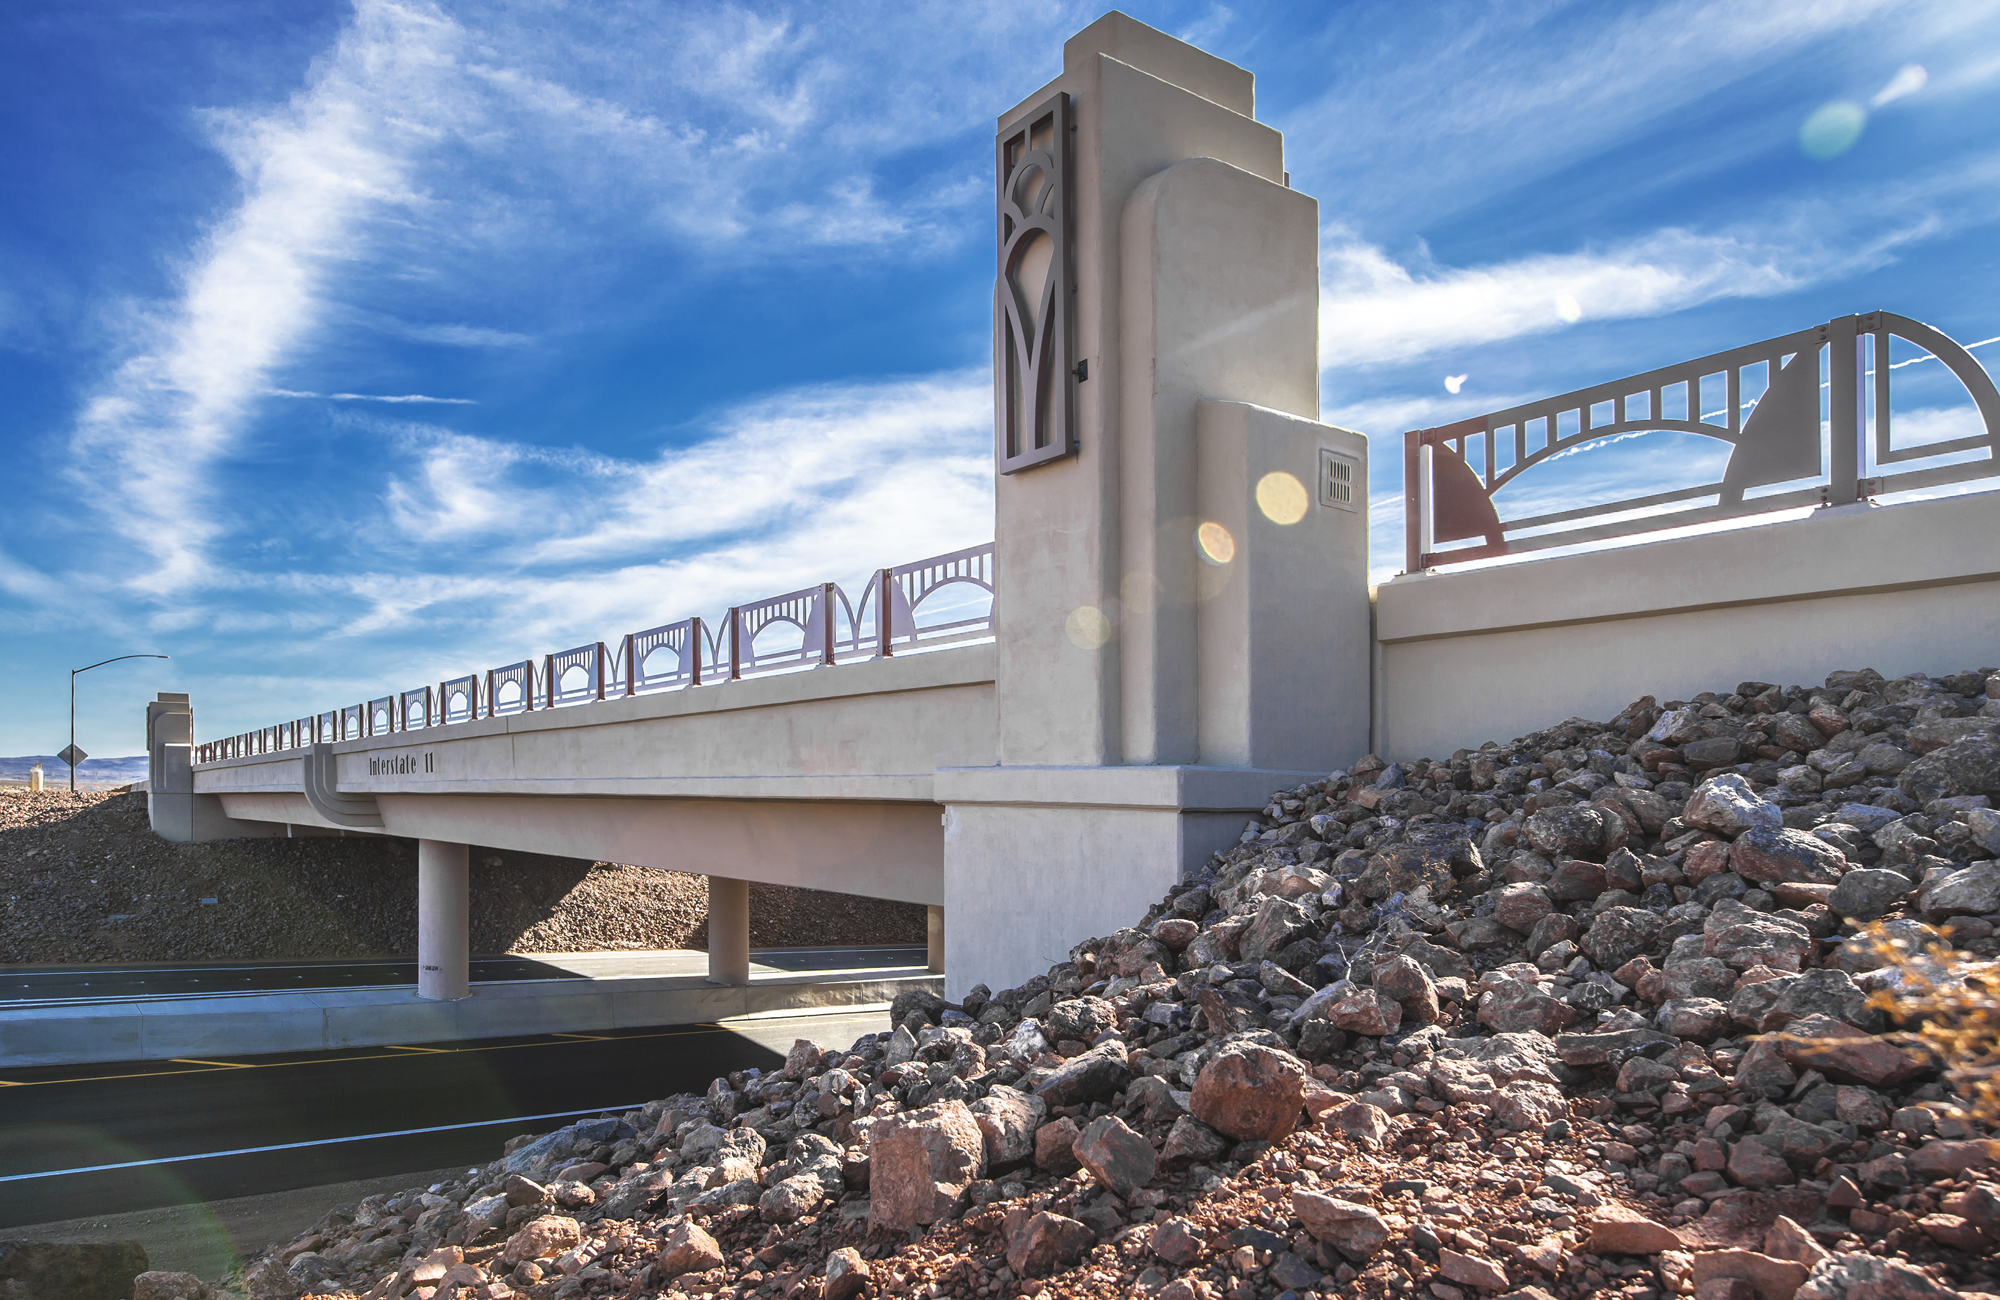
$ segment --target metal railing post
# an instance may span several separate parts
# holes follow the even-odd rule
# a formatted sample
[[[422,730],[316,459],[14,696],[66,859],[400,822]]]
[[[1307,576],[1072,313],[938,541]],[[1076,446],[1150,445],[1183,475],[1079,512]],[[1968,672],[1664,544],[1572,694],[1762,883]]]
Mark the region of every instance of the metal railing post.
[[[729,665],[728,680],[733,681],[740,680],[742,667],[741,606],[732,606],[727,613],[727,631],[729,650]]]
[[[636,695],[636,668],[633,657],[634,649],[634,640],[632,634],[626,634],[623,640],[622,652],[625,680],[625,696],[630,697]]]
[[[543,670],[545,697],[545,707],[551,710],[556,707],[556,685],[553,664],[553,654],[546,655]],[[533,668],[530,660],[530,675],[532,679]]]
[[[600,641],[595,643],[596,648],[595,671],[596,680],[594,697],[597,702],[602,702],[606,697],[605,687],[606,667],[606,651],[604,643]]]
[[[824,666],[833,666],[836,662],[836,640],[833,599],[836,585],[830,581],[822,584],[820,600],[823,631],[820,663]]]
[[[702,654],[705,643],[705,630],[700,616],[694,616],[689,619],[688,634],[690,639],[691,659],[690,686],[698,686],[702,684]]]
[[[1403,451],[1406,558],[1405,572],[1412,575],[1421,571],[1421,550],[1419,537],[1420,493],[1418,485],[1421,469],[1420,447],[1422,435],[1421,431],[1410,431],[1405,434]]]
[[[1420,568],[1429,567],[1429,559],[1435,547],[1435,458],[1438,451],[1433,443],[1425,442],[1418,448],[1417,499],[1417,536],[1418,560]]]
[[[1858,499],[1861,473],[1859,402],[1861,394],[1857,351],[1860,345],[1857,317],[1850,315],[1829,321],[1829,400],[1831,460],[1827,502],[1835,506],[1853,503]]]
[[[891,587],[893,583],[893,571],[889,568],[881,568],[877,574],[877,588],[878,606],[877,611],[878,653],[881,658],[893,656],[893,604],[891,594]]]

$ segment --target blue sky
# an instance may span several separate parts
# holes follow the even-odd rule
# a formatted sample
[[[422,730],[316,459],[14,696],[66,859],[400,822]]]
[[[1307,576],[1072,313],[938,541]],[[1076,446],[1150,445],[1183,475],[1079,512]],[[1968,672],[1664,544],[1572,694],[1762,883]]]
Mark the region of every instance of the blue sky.
[[[16,0],[0,21],[0,365],[7,486],[0,540],[0,647],[12,685],[0,709],[0,753],[52,752],[66,738],[66,669],[117,653],[157,650],[173,662],[119,664],[83,678],[78,741],[96,755],[141,750],[140,702],[157,689],[189,689],[208,738],[300,714],[990,538],[991,118],[1058,71],[1061,40],[1102,9],[1061,3],[839,6],[178,0],[174,5]],[[1149,4],[1127,11],[1255,71],[1260,117],[1286,131],[1292,182],[1322,204],[1323,417],[1374,436],[1376,571],[1401,566],[1399,433],[1881,306],[1929,321],[1965,343],[2000,335],[2000,4],[1688,1],[1681,3]],[[1589,467],[1612,490],[1643,490],[1673,451],[1630,448]],[[1830,102],[1860,106],[1861,134],[1837,152],[1801,128]]]

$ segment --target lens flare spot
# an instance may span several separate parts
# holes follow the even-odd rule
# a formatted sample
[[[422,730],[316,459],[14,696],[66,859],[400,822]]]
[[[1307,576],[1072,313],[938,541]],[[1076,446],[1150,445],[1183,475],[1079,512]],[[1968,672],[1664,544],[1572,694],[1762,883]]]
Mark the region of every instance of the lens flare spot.
[[[1232,534],[1224,525],[1213,521],[1206,521],[1197,526],[1195,539],[1199,553],[1206,562],[1217,566],[1229,564],[1234,558],[1236,544]]]
[[[1814,111],[1801,126],[1799,134],[1800,146],[1807,157],[1819,161],[1829,160],[1850,150],[1863,134],[1868,115],[1866,108],[1856,102],[1843,100],[1829,103]]]
[[[1924,89],[1928,79],[1927,70],[1921,65],[1912,63],[1902,67],[1888,83],[1870,99],[1869,104],[1871,108],[1879,108],[1888,103]]]
[[[1085,650],[1097,650],[1112,640],[1113,630],[1110,618],[1098,606],[1086,605],[1073,610],[1066,620],[1066,634],[1073,645]]]
[[[1574,324],[1583,317],[1583,309],[1578,299],[1568,293],[1559,293],[1554,299],[1553,305],[1556,316],[1567,323]]]
[[[1444,385],[1448,393],[1455,395],[1461,392],[1464,384],[1469,377],[1468,373],[1467,374],[1447,375],[1444,379]]]
[[[1309,501],[1305,488],[1298,478],[1285,471],[1273,471],[1260,478],[1255,490],[1255,497],[1259,508],[1266,517],[1279,525],[1288,526],[1299,522],[1307,512]]]

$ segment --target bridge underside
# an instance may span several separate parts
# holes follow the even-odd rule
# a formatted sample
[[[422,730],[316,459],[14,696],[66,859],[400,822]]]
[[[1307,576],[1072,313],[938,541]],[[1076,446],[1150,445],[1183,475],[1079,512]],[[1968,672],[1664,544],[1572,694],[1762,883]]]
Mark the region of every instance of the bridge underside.
[[[607,861],[764,883],[820,889],[926,905],[942,905],[944,837],[940,809],[935,803],[489,795],[418,794],[377,796],[383,828],[359,832],[482,846],[594,861]],[[229,819],[316,832],[343,830],[319,815],[302,793],[267,791],[216,795]]]

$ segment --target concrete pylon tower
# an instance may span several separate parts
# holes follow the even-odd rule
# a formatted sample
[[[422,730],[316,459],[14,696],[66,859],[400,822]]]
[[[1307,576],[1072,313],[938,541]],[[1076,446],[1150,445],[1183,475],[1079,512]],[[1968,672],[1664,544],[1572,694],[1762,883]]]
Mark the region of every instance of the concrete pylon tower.
[[[1368,745],[1369,644],[1365,438],[1319,423],[1317,202],[1288,187],[1281,133],[1255,120],[1252,74],[1114,11],[1065,43],[1063,74],[999,118],[996,145],[996,545],[998,766],[940,771],[936,790],[946,809],[947,991],[1017,982],[1063,959],[1071,944],[1129,923],[1180,874],[1230,842],[1273,789],[1315,778]]]

